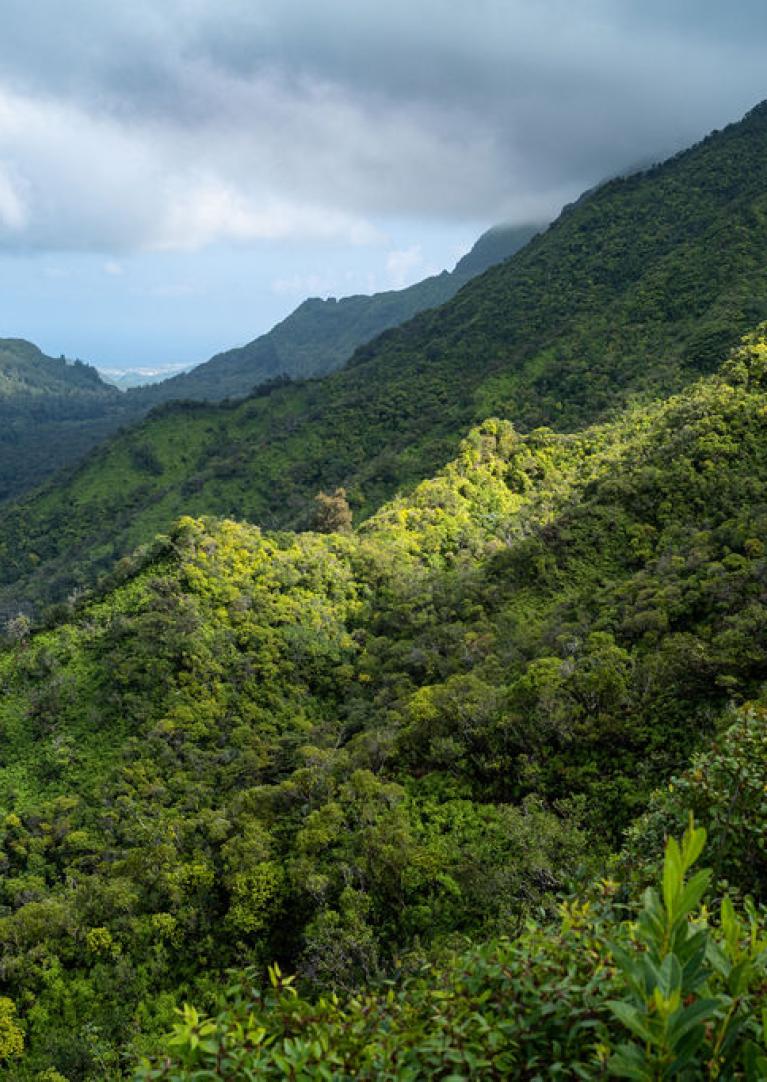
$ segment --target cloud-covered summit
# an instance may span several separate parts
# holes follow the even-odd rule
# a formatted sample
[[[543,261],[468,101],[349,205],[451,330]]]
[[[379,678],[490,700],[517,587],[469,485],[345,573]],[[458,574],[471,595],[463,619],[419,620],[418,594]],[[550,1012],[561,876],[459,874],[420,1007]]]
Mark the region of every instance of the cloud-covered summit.
[[[264,239],[374,241],[390,216],[452,221],[544,218],[602,176],[676,148],[739,115],[766,93],[761,47],[767,12],[759,3],[742,2],[734,12],[711,0],[668,2],[479,0],[468,6],[445,0],[390,0],[385,4],[361,4],[352,0],[136,0],[124,6],[86,0],[5,0],[0,45],[0,245],[9,250],[188,250],[216,243],[251,243]]]

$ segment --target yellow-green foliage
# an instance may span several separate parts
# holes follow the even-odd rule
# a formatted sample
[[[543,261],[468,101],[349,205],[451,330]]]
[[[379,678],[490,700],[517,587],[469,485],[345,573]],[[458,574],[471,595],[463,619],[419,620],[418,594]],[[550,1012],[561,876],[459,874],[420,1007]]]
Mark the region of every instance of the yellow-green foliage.
[[[246,973],[219,1001],[219,1013],[209,1018],[187,1003],[160,1055],[144,1062],[135,1079],[176,1082],[193,1077],[323,1078],[395,1082],[443,1077],[484,1080],[507,1078],[624,1078],[647,1082],[663,1079],[763,1079],[767,1070],[767,1042],[760,1014],[767,963],[765,924],[751,907],[742,915],[726,896],[716,922],[700,904],[710,878],[709,869],[688,874],[700,855],[707,832],[691,824],[679,845],[672,836],[666,845],[661,894],[648,889],[636,920],[625,921],[609,900],[617,884],[602,882],[596,904],[574,900],[561,906],[559,923],[544,929],[531,925],[520,936],[437,957],[379,988],[351,997],[304,998],[277,965],[269,967],[269,985]]]
[[[0,604],[57,601],[110,567],[114,558],[147,541],[180,514],[230,516],[271,528],[308,526],[316,493],[345,486],[358,520],[379,508],[386,499],[431,475],[453,455],[457,441],[487,416],[508,417],[525,432],[543,425],[574,432],[632,402],[675,392],[717,367],[727,350],[764,315],[767,292],[764,156],[767,143],[767,110],[763,104],[744,119],[659,167],[605,184],[566,210],[549,229],[513,257],[468,284],[451,301],[362,346],[344,369],[326,378],[271,388],[271,393],[217,406],[189,403],[168,404],[97,451],[70,476],[0,513],[0,582],[8,588]]]
[[[7,997],[0,997],[0,1061],[6,1062],[21,1055],[24,1048],[23,1032],[15,1020],[16,1008],[12,1000]]]
[[[305,988],[354,991],[464,937],[483,939],[519,930],[533,914],[545,922],[556,910],[557,896],[608,854],[658,785],[709,743],[733,699],[754,699],[767,675],[764,533],[767,528],[767,427],[764,409],[764,336],[760,331],[715,375],[664,402],[630,408],[613,422],[568,435],[541,429],[522,435],[507,421],[489,420],[472,431],[444,471],[388,504],[352,534],[280,533],[225,519],[181,518],[171,531],[114,570],[110,591],[69,611],[66,622],[29,638],[15,636],[0,655],[0,812],[0,941],[4,978],[25,1026],[27,1053],[11,1078],[25,1081],[51,1066],[71,1080],[116,1078],[148,1035],[167,1028],[181,993],[206,1004],[230,967],[289,965]],[[708,807],[728,808],[727,772],[719,764]],[[723,856],[722,870],[748,887],[748,867]]]

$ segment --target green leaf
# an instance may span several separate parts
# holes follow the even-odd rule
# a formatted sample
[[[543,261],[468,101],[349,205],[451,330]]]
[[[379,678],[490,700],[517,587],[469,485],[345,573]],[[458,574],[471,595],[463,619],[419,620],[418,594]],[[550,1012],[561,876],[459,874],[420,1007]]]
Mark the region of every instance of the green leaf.
[[[722,948],[716,941],[709,937],[706,946],[706,959],[711,967],[721,976],[726,979],[732,968],[732,964]]]
[[[706,830],[702,827],[696,828],[691,814],[688,828],[683,837],[681,858],[682,860],[683,871],[685,872],[695,863],[702,852],[706,842],[707,834]]]
[[[643,1041],[654,1043],[655,1037],[646,1020],[646,1016],[635,1007],[621,1000],[622,1001],[608,1001],[607,1006],[624,1026]]]
[[[683,873],[682,858],[678,844],[673,837],[669,837],[666,846],[662,881],[664,902],[666,911],[669,917],[673,917],[676,899],[681,890]]]
[[[698,872],[689,880],[677,901],[673,919],[678,920],[684,917],[697,908],[708,887],[711,877],[711,870],[705,869]]]
[[[721,925],[728,953],[733,960],[736,953],[741,933],[740,923],[736,915],[732,901],[729,897],[725,896],[722,901],[721,910]]]
[[[613,1076],[623,1078],[631,1079],[635,1082],[650,1082],[654,1077],[652,1069],[646,1062],[642,1051],[634,1045],[624,1044],[619,1046],[609,1061],[608,1066]]]
[[[694,1027],[701,1024],[714,1015],[720,1004],[720,999],[708,998],[698,1000],[689,1006],[681,1008],[670,1020],[668,1034],[674,1046]]]
[[[658,974],[658,989],[665,1000],[670,1000],[674,994],[680,991],[682,983],[682,969],[677,958],[670,954],[663,961]]]
[[[744,1061],[747,1082],[762,1082],[767,1076],[767,1058],[757,1045],[752,1041],[748,1041],[745,1046],[744,1053]]]

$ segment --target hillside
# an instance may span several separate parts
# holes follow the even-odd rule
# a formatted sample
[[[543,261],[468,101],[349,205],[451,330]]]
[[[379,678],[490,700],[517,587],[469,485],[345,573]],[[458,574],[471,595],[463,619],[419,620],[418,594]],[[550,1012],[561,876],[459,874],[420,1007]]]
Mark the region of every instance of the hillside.
[[[147,407],[174,399],[214,401],[248,395],[257,385],[282,376],[298,379],[323,375],[341,367],[359,347],[385,331],[408,320],[421,311],[438,306],[451,298],[473,277],[508,258],[525,245],[542,226],[535,225],[515,227],[502,225],[487,230],[451,272],[446,271],[403,289],[339,299],[308,299],[270,331],[245,346],[219,354],[190,372],[175,376],[159,384],[130,392],[128,397],[133,406]]]
[[[399,489],[411,486],[449,459],[457,438],[488,414],[507,416],[523,431],[545,423],[569,431],[610,414],[628,401],[672,393],[714,367],[730,345],[767,314],[767,217],[767,176],[761,166],[767,147],[767,105],[760,105],[743,119],[654,169],[607,183],[572,206],[548,229],[510,259],[472,280],[450,301],[361,347],[345,369],[321,379],[265,388],[242,403],[220,405],[170,404],[96,452],[75,473],[0,514],[0,563],[6,611],[62,597],[184,512],[231,515],[270,527],[306,525],[317,489],[345,485],[359,520]]]
[[[317,375],[339,367],[350,358],[356,347],[426,308],[437,305],[455,294],[469,279],[493,263],[505,259],[530,240],[538,226],[498,226],[486,232],[452,270],[402,290],[333,300],[308,300],[271,331],[243,347],[224,352],[192,370],[135,387],[136,379],[119,381],[126,394],[117,394],[112,382],[103,382],[93,367],[46,357],[34,344],[16,339],[0,340],[0,503],[29,491],[62,468],[73,464],[121,426],[135,423],[153,406],[173,399],[218,400],[247,395],[255,387],[276,377]]]
[[[380,509],[355,533],[270,533],[231,521],[181,519],[166,536],[118,565],[105,594],[73,611],[68,622],[31,637],[25,621],[13,621],[0,660],[2,947],[6,1055],[9,1080],[24,1082],[53,1067],[72,1082],[115,1079],[171,1025],[180,998],[211,1006],[232,965],[259,982],[267,962],[298,973],[302,997],[366,986],[366,1010],[296,1001],[294,1013],[268,999],[257,1023],[281,1033],[270,1070],[285,1072],[285,1056],[321,1054],[299,1043],[303,1025],[329,1026],[332,1055],[351,1041],[349,1055],[376,1055],[393,1025],[399,1055],[432,1032],[419,1011],[441,998],[449,1017],[442,1038],[459,1053],[549,1056],[545,1034],[573,1035],[560,1055],[594,1070],[598,1051],[571,1014],[600,1026],[606,1057],[621,1039],[604,994],[623,995],[611,934],[630,948],[631,929],[608,933],[601,912],[572,902],[558,931],[556,894],[571,887],[598,889],[608,906],[616,884],[587,885],[634,822],[629,863],[640,878],[658,856],[658,825],[678,831],[693,793],[699,814],[727,814],[715,841],[718,874],[736,888],[764,891],[767,877],[760,821],[742,827],[726,778],[734,774],[755,793],[767,784],[764,750],[749,752],[747,713],[737,722],[731,706],[759,698],[767,673],[767,557],[762,540],[767,524],[767,340],[762,327],[715,373],[667,400],[629,408],[611,422],[568,434],[541,428],[522,435],[506,420],[489,420],[470,432],[446,469]],[[754,949],[753,976],[745,978],[747,924],[722,938],[742,979],[737,1008],[750,1035],[764,968]],[[651,793],[695,754],[682,805]],[[728,1017],[726,966],[707,975],[718,1026]],[[259,1049],[228,1012],[216,1025],[252,1057]],[[404,1004],[392,990],[378,1002],[379,980],[405,976]],[[381,1032],[356,1040],[371,1015],[393,1012]],[[205,1041],[182,1052],[188,1064],[216,1049]],[[667,905],[676,904],[671,874],[682,875],[679,860],[664,879]],[[469,1024],[497,987],[485,1027]],[[714,1054],[742,1056],[746,1041],[720,1048]],[[742,742],[714,739],[735,723]],[[696,908],[707,880],[695,887],[685,914]],[[450,1019],[471,1026],[462,1042]]]
[[[101,395],[107,391],[96,370],[80,361],[68,362],[63,358],[54,359],[45,355],[33,344],[21,339],[0,339],[0,399],[4,400],[21,395],[31,396],[55,394],[60,395],[88,394]]]
[[[0,339],[0,501],[10,498],[37,484],[64,463],[74,461],[114,429],[123,404],[119,394],[100,379],[95,369],[79,361],[71,362],[46,356],[34,344],[18,339]]]

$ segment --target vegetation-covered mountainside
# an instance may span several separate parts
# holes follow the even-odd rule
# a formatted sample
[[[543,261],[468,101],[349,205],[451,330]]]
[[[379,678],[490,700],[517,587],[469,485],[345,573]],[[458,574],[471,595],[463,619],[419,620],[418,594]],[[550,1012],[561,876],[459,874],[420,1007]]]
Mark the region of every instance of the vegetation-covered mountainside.
[[[222,353],[192,370],[118,395],[113,385],[102,382],[95,369],[78,361],[73,365],[44,356],[32,343],[14,339],[0,340],[0,503],[28,491],[61,468],[73,464],[122,425],[137,422],[153,405],[175,399],[214,401],[248,395],[256,386],[277,378],[317,375],[338,368],[350,358],[356,347],[430,306],[436,306],[455,294],[462,285],[494,263],[509,257],[533,237],[537,226],[498,226],[486,232],[452,270],[397,291],[332,300],[310,299],[268,333],[245,346]]]
[[[510,259],[469,282],[452,300],[361,347],[346,368],[322,379],[265,388],[235,405],[169,405],[97,452],[69,478],[0,513],[0,565],[6,609],[61,596],[184,512],[234,515],[270,527],[306,525],[316,490],[345,484],[358,515],[367,515],[396,490],[427,476],[449,458],[457,437],[491,413],[511,417],[521,430],[548,423],[569,430],[606,415],[630,399],[672,392],[714,367],[719,356],[767,313],[767,175],[762,167],[767,147],[767,104],[657,168],[606,184],[563,213],[556,223]]]
[[[73,461],[91,447],[95,441],[113,431],[123,403],[117,391],[102,381],[95,369],[79,361],[71,362],[46,356],[34,344],[18,339],[0,339],[0,501],[7,499],[40,482],[64,462]]]
[[[665,829],[680,832],[690,806],[712,830],[715,899],[723,884],[764,897],[767,881],[763,804],[767,776],[761,695],[767,672],[767,340],[759,331],[720,370],[666,401],[629,408],[613,421],[575,433],[517,432],[508,421],[488,420],[467,436],[456,459],[435,477],[382,507],[354,533],[270,533],[231,521],[189,519],[115,568],[107,593],[75,607],[66,622],[33,636],[23,617],[10,622],[0,664],[1,1055],[9,1079],[117,1080],[142,1050],[150,1055],[183,998],[211,1010],[232,966],[259,982],[268,962],[297,974],[301,996],[295,1000],[274,969],[275,993],[251,992],[243,981],[223,1016],[200,1034],[190,1013],[167,1060],[141,1070],[146,1077],[242,1077],[215,1063],[221,1041],[259,1076],[431,1078],[423,1064],[445,1062],[462,1078],[544,1077],[556,1057],[563,1077],[664,1077],[618,1072],[619,1063],[697,1055],[686,1078],[762,1078],[764,1045],[756,1008],[765,988],[764,943],[727,905],[709,910],[711,947],[697,908],[708,878],[681,883],[703,840],[690,833],[682,856],[671,848],[661,897],[633,931],[609,905],[616,885],[586,886],[632,824],[620,876],[638,884],[651,872]],[[572,885],[600,893],[606,910],[571,903],[556,931],[556,895]],[[367,985],[367,1000],[313,1002],[330,988],[345,994]],[[698,753],[682,778],[653,798],[651,794]],[[381,994],[379,982],[400,974],[405,983]]]
[[[473,277],[508,258],[525,245],[544,226],[531,225],[514,227],[501,225],[488,230],[458,263],[452,272],[445,271],[406,288],[367,295],[356,295],[339,299],[308,299],[272,330],[247,345],[219,354],[190,371],[151,386],[128,392],[130,404],[144,408],[174,399],[214,401],[247,396],[259,384],[284,376],[299,378],[321,376],[342,366],[358,347],[387,330],[407,321],[421,311],[438,306],[450,299]]]
[[[51,395],[68,396],[98,396],[107,393],[112,397],[116,397],[109,387],[103,383],[96,370],[80,361],[68,362],[62,357],[57,359],[46,356],[32,343],[19,339],[0,339],[0,400],[4,405],[20,396],[34,397]]]

